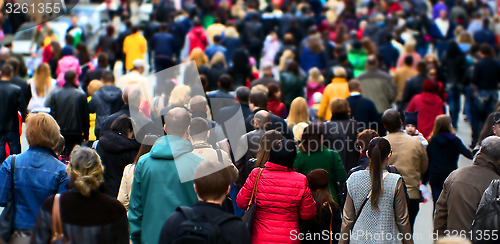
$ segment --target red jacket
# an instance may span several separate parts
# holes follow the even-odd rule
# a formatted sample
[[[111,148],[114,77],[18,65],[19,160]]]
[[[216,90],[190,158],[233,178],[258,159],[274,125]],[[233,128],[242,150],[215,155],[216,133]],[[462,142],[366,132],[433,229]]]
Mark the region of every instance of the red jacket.
[[[254,216],[254,220],[252,228],[252,243],[300,243],[300,240],[293,238],[294,229],[299,234],[299,218],[306,220],[313,218],[316,213],[316,203],[308,186],[307,177],[294,171],[288,171],[286,167],[269,162],[267,162],[258,182],[256,193],[257,208]],[[238,195],[236,200],[237,204],[240,208],[245,209],[249,203],[254,183],[259,170],[257,167],[252,171]]]
[[[286,107],[281,101],[277,100],[269,100],[268,103],[267,109],[277,116],[279,116],[283,118],[286,118]]]
[[[203,28],[201,27],[193,27],[193,29],[188,33],[189,45],[189,54],[195,48],[199,48],[204,51],[208,45],[207,36]]]
[[[419,111],[417,122],[417,129],[422,133],[425,138],[428,138],[432,132],[434,125],[435,120],[437,116],[444,113],[444,104],[441,98],[437,95],[433,93],[426,92],[422,92],[422,93],[414,96],[411,100],[407,108],[407,111],[412,112]]]

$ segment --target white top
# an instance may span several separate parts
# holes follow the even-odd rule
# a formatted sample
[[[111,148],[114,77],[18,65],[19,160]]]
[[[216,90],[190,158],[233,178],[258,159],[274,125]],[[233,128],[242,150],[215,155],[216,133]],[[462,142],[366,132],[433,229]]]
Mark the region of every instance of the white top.
[[[29,103],[27,107],[30,112],[34,111],[43,112],[50,112],[50,108],[49,108],[45,106],[45,102],[48,97],[50,92],[56,87],[56,81],[53,79],[50,80],[50,84],[45,92],[45,96],[43,97],[38,96],[37,92],[36,91],[35,83],[34,79],[30,79],[28,82],[30,85],[31,92],[32,96]]]

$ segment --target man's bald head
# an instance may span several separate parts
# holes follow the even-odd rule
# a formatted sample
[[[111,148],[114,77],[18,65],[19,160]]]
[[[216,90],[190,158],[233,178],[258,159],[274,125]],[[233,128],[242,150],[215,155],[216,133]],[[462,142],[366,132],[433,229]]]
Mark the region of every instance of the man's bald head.
[[[177,107],[172,109],[164,116],[165,124],[164,129],[168,136],[169,135],[173,135],[178,136],[183,138],[186,134],[186,133],[191,121],[191,116],[187,110],[183,108]]]
[[[480,151],[484,154],[491,157],[492,158],[498,163],[500,159],[500,137],[496,136],[489,136],[482,141]]]
[[[366,62],[366,66],[367,70],[369,68],[377,68],[378,66],[378,61],[376,56],[374,55],[369,55]]]
[[[194,111],[202,112],[206,112],[207,108],[207,99],[203,96],[199,95],[195,95],[197,96],[192,97],[189,102],[189,107],[191,112],[196,112]]]
[[[262,111],[257,112],[254,117],[254,128],[263,128],[261,127],[267,128],[271,120],[271,118],[270,113],[264,110],[260,110]]]
[[[402,122],[401,121],[400,115],[398,111],[394,109],[388,109],[383,113],[382,118],[382,123],[386,130],[390,133],[401,131]]]

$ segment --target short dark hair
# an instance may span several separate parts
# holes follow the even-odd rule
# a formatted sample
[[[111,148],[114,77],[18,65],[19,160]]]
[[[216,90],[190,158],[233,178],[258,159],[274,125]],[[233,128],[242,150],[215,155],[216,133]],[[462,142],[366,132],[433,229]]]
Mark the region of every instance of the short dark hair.
[[[7,59],[6,63],[11,65],[13,69],[13,72],[16,73],[18,72],[20,65],[20,63],[18,59],[14,57],[9,57],[11,58]]]
[[[139,31],[139,27],[138,26],[134,26],[131,28],[131,32],[133,33],[137,33]]]
[[[253,92],[255,93],[250,93],[249,102],[253,104],[254,104],[254,106],[261,108],[267,108],[268,100],[267,94],[259,92]]]
[[[299,150],[303,153],[311,153],[315,152],[320,151],[323,149],[323,141],[321,140],[324,135],[326,131],[324,130],[326,129],[324,125],[320,123],[311,123],[311,124],[304,128],[303,134],[302,135],[301,142],[299,146]]]
[[[249,101],[250,91],[251,90],[244,86],[240,86],[242,87],[237,88],[235,93],[238,100],[240,102],[248,103]]]
[[[483,54],[484,56],[489,57],[493,57],[494,55],[494,50],[488,43],[484,43],[480,45],[479,52]]]
[[[101,76],[102,81],[106,83],[113,83],[115,82],[115,78],[113,72],[111,71],[105,71]]]
[[[420,74],[426,74],[427,72],[427,66],[425,62],[426,61],[420,60],[422,61],[417,62],[417,72]]]
[[[355,91],[359,91],[361,87],[361,84],[359,80],[353,79],[348,82],[349,91],[351,92]]]
[[[197,139],[206,140],[207,138],[207,133],[209,129],[208,124],[208,123],[205,119],[198,117],[191,119],[191,121],[189,127],[189,134],[193,139]]]
[[[232,77],[226,74],[224,74],[219,77],[218,82],[221,88],[223,88],[229,91],[230,90],[231,90],[233,84],[233,80]]]
[[[227,191],[230,184],[233,183],[232,180],[237,178],[235,171],[230,168],[230,166],[217,162],[209,161],[203,161],[197,168],[194,175],[194,183],[197,195],[204,201],[211,200],[215,200],[220,198],[225,195]]]
[[[120,116],[113,121],[110,127],[110,130],[118,133],[125,136],[130,132],[134,130],[133,129],[132,122],[130,117],[124,114]]]
[[[74,84],[76,83],[77,73],[73,70],[69,70],[65,72],[64,77],[65,82],[68,83]]]
[[[3,77],[8,77],[12,76],[13,72],[13,68],[10,64],[6,63],[2,65],[0,69],[1,75]]]
[[[391,133],[393,132],[397,132],[401,130],[401,120],[400,115],[398,111],[393,109],[388,109],[383,113],[382,118],[382,123],[387,130],[387,131]]]
[[[98,66],[101,67],[107,67],[108,65],[108,55],[106,53],[103,52],[99,53],[99,54],[97,58],[98,58]]]
[[[404,64],[408,66],[412,66],[413,64],[413,57],[410,55],[406,55],[404,58]]]
[[[72,44],[74,39],[72,35],[68,34],[65,36],[65,40],[66,44],[72,45],[70,44]]]

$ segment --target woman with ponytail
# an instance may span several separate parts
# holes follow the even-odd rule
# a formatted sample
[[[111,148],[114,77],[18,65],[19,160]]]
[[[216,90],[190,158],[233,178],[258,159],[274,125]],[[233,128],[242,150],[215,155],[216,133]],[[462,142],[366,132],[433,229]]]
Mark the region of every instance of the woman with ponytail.
[[[51,243],[53,236],[52,224],[53,204],[58,200],[60,219],[62,223],[63,237],[64,242],[68,241],[73,244],[80,243],[121,243],[125,244],[129,243],[128,232],[128,223],[126,210],[120,202],[98,191],[99,187],[103,182],[103,174],[104,170],[99,157],[95,150],[78,146],[75,146],[70,156],[70,162],[67,168],[67,172],[70,179],[68,186],[70,190],[62,194],[50,197],[43,203],[37,218],[33,232],[31,243]]]
[[[343,215],[341,232],[342,236],[340,243],[413,243],[411,234],[412,232],[409,220],[409,216],[404,185],[401,176],[396,174],[390,173],[385,170],[388,160],[391,155],[391,147],[389,142],[384,138],[378,137],[371,140],[368,146],[367,155],[370,159],[370,164],[367,170],[357,171],[350,176],[347,181],[347,188],[348,192]]]

